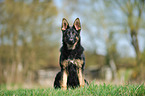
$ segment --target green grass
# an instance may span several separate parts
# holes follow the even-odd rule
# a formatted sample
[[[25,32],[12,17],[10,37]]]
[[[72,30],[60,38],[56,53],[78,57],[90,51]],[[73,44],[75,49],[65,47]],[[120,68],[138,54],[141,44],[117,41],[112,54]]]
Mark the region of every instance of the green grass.
[[[64,90],[56,89],[52,88],[40,89],[20,89],[14,90],[0,89],[0,96],[97,96],[95,95],[100,96],[123,96],[121,95],[126,96],[141,96],[145,95],[145,88],[144,84],[140,85],[117,85],[119,86],[115,85],[107,85],[104,83],[103,85],[99,85],[91,84],[88,86],[83,87],[85,88],[80,88]]]

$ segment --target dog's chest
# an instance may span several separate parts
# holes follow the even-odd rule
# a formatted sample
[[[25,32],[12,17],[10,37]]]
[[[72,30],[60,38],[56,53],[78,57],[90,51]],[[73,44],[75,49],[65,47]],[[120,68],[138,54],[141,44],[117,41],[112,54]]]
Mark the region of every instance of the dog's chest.
[[[74,60],[72,59],[77,59],[77,54],[71,55],[73,54],[71,54],[67,56],[67,59]]]
[[[75,59],[80,59],[80,57],[81,57],[79,53],[75,52],[71,52],[67,54],[66,59],[74,60]]]

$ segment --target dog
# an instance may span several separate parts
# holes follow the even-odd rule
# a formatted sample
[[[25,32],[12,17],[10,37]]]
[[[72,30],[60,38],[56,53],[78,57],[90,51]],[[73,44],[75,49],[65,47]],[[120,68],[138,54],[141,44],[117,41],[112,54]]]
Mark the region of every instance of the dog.
[[[80,34],[81,30],[81,26],[79,18],[76,18],[76,19],[73,24],[73,26],[69,26],[69,25],[68,21],[64,18],[62,20],[62,24],[61,28],[62,32],[62,41],[63,43],[61,48],[60,51],[61,52],[60,57],[59,63],[61,68],[61,71],[56,75],[54,83],[54,88],[59,88],[66,89],[70,87],[73,88],[75,88],[79,86],[82,87],[86,84],[88,85],[88,83],[84,78],[83,72],[84,72],[85,61],[85,57],[83,53],[84,49],[81,45],[81,39]]]

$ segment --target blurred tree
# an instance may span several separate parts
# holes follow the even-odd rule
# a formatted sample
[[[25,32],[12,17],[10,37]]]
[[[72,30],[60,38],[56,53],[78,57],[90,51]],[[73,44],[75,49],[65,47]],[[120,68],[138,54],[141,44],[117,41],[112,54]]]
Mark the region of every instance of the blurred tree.
[[[143,80],[144,76],[144,74],[143,69],[144,71],[143,63],[141,58],[141,54],[139,46],[138,36],[139,32],[139,29],[144,28],[143,21],[144,21],[143,17],[144,19],[143,15],[145,11],[144,12],[145,6],[145,1],[143,0],[131,0],[125,1],[125,0],[123,1],[118,0],[114,1],[110,4],[112,5],[116,5],[117,3],[117,5],[120,9],[122,12],[126,17],[127,23],[125,20],[124,25],[128,25],[123,29],[128,29],[129,31],[129,32],[131,39],[131,43],[135,51],[136,55],[136,60],[135,73],[133,73],[137,75],[134,75],[134,77],[135,79],[138,75],[140,79]]]
[[[37,69],[48,66],[53,66],[57,65],[57,59],[58,55],[56,51],[58,47],[55,47],[59,45],[55,44],[53,45],[51,38],[54,31],[54,29],[53,22],[57,13],[56,7],[54,5],[52,0],[46,0],[42,1],[36,0],[32,0],[31,2],[27,0],[20,0],[22,1],[16,0],[5,0],[0,2],[0,54],[0,69],[1,67],[0,74],[0,78],[6,78],[6,82],[9,83],[17,83],[27,79],[28,78],[26,78],[29,72],[34,73]],[[50,58],[52,56],[54,56],[53,62]],[[5,80],[4,81],[0,81],[0,84],[4,82]]]
[[[116,79],[117,77],[117,63],[116,65],[117,61],[118,63],[119,55],[116,48],[116,41],[112,39],[114,39],[114,32],[111,31],[109,34],[109,35],[106,39],[107,55],[106,53],[106,65],[110,65],[109,66],[111,69],[113,74],[113,78],[111,79]]]

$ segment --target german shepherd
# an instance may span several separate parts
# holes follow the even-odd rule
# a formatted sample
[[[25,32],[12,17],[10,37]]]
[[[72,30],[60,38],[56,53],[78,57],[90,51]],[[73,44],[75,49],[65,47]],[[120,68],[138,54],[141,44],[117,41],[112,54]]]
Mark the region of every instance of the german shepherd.
[[[62,46],[60,50],[61,53],[59,63],[60,63],[61,71],[56,75],[54,83],[54,87],[57,88],[67,89],[69,87],[74,88],[79,86],[82,87],[86,84],[84,83],[88,84],[84,77],[83,73],[85,64],[85,57],[83,53],[84,49],[81,45],[81,40],[80,36],[81,26],[79,18],[76,18],[76,19],[73,24],[73,26],[69,26],[69,24],[65,18],[63,18],[62,23],[61,29],[62,31],[63,36],[62,41],[63,42]]]

